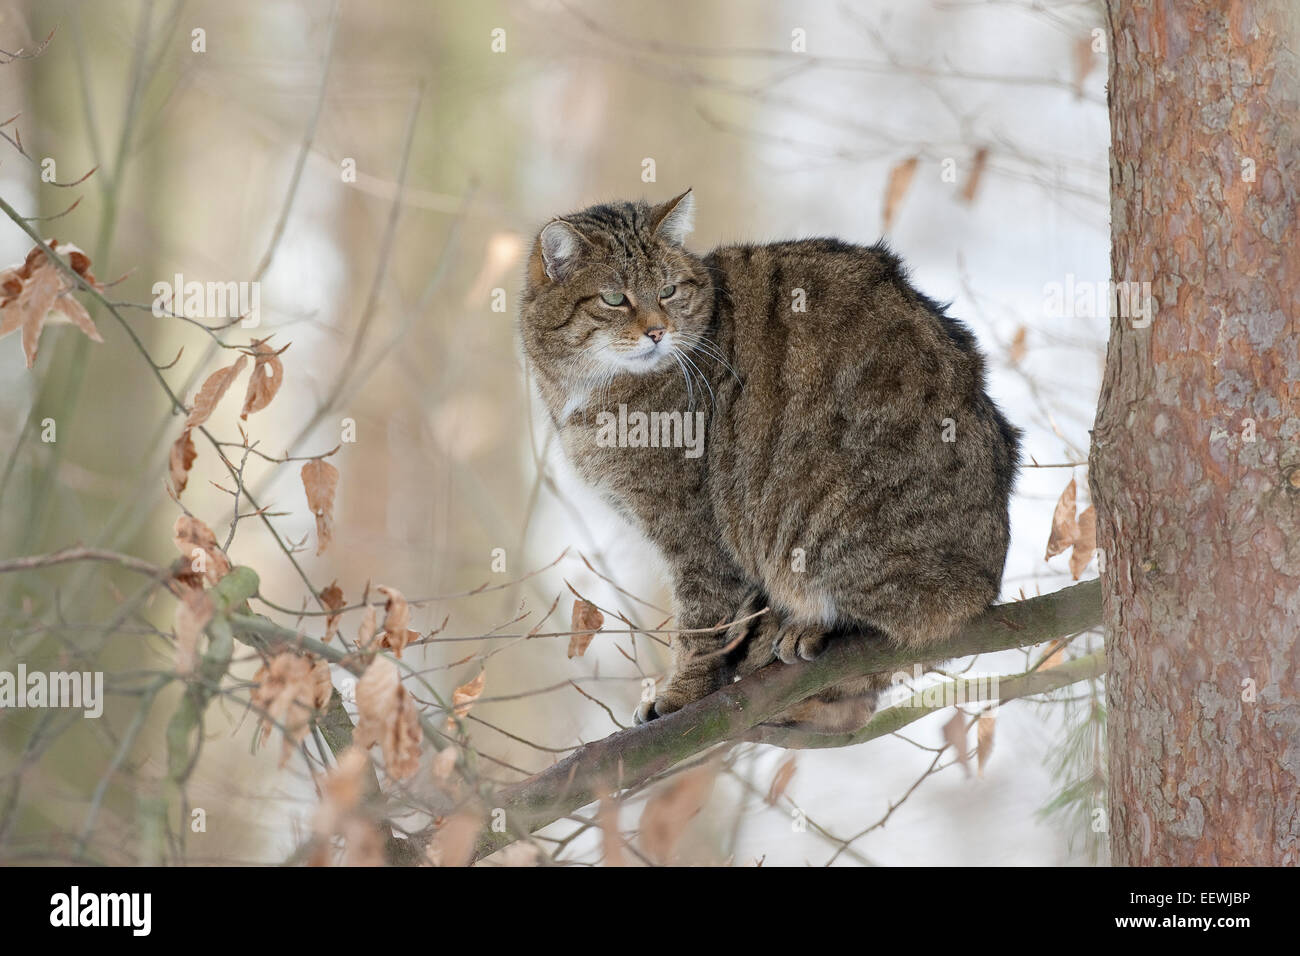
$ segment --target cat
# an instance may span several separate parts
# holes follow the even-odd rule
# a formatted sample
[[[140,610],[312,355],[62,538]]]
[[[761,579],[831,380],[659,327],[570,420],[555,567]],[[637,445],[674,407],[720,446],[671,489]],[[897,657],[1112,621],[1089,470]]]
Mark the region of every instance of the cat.
[[[523,355],[568,457],[580,476],[646,535],[672,572],[676,627],[671,678],[635,712],[638,723],[665,715],[776,659],[786,663],[815,659],[833,639],[882,639],[919,650],[943,641],[998,596],[1009,537],[1008,502],[1019,461],[1019,435],[985,391],[984,360],[969,329],[909,284],[900,261],[882,242],[868,248],[828,238],[720,246],[701,258],[684,247],[694,220],[694,194],[689,190],[662,204],[611,202],[552,220],[535,237],[527,265],[518,323]],[[818,733],[851,732],[868,722],[886,677],[874,675],[840,684],[789,709],[770,723]],[[693,457],[679,438],[696,418],[703,424],[703,447]]]

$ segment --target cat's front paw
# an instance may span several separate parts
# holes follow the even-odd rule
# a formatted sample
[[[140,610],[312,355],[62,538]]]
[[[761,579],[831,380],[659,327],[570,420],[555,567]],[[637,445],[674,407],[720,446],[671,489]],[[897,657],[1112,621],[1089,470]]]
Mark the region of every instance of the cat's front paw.
[[[640,702],[634,714],[634,720],[637,725],[641,725],[680,709],[680,705],[674,706],[670,704],[663,698],[657,698],[653,700]]]
[[[694,701],[707,696],[721,687],[724,679],[721,671],[713,668],[694,668],[688,664],[650,700],[642,700],[633,717],[638,725],[674,712]]]
[[[787,624],[781,628],[773,642],[772,653],[783,662],[789,664],[800,660],[811,661],[817,658],[825,649],[827,642],[826,632],[819,626],[813,625]]]

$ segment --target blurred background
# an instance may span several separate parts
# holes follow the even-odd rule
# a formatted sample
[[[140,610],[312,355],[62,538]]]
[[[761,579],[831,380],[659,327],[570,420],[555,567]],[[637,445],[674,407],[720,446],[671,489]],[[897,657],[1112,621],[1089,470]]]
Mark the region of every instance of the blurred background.
[[[529,390],[513,333],[524,253],[546,219],[609,198],[665,199],[693,186],[699,216],[689,247],[826,234],[865,244],[886,235],[922,290],[972,326],[990,359],[992,394],[1026,435],[1028,466],[1018,482],[1003,599],[1055,590],[1072,580],[1067,554],[1043,561],[1054,505],[1073,476],[1086,506],[1086,458],[1108,327],[1105,315],[1052,307],[1049,286],[1108,279],[1106,63],[1100,2],[990,0],[598,3],[593,0],[482,2],[251,0],[0,2],[0,123],[0,195],[44,237],[81,246],[121,310],[126,325],[82,295],[105,341],[97,345],[66,324],[45,328],[34,370],[26,369],[17,334],[0,341],[0,561],[84,544],[169,564],[178,505],[167,494],[168,448],[182,430],[157,376],[188,402],[206,376],[235,357],[219,347],[275,333],[285,384],[271,405],[241,425],[268,457],[316,455],[340,444],[333,544],[321,555],[297,465],[249,456],[243,482],[270,522],[240,519],[228,552],[261,574],[261,613],[320,638],[322,618],[292,614],[332,580],[356,603],[369,581],[417,598],[410,627],[439,635],[402,658],[444,696],[485,669],[485,685],[467,726],[488,778],[507,783],[629,723],[644,673],[655,676],[667,660],[642,638],[635,666],[628,635],[599,635],[583,657],[566,658],[567,639],[509,640],[530,630],[567,631],[574,590],[642,627],[660,627],[670,597],[638,542],[568,471]],[[242,648],[227,691],[209,708],[201,756],[181,795],[164,783],[163,729],[182,691],[172,672],[174,598],[114,563],[79,563],[0,574],[0,668],[104,670],[108,701],[98,721],[68,711],[0,710],[0,860],[15,862],[274,862],[287,859],[312,827],[318,766],[281,760],[278,741],[256,750],[247,686],[260,661]],[[798,752],[794,777],[773,805],[763,799],[788,752],[749,744],[732,749],[684,848],[683,862],[780,865],[1087,864],[1105,860],[1090,822],[1102,796],[1102,686],[1098,681],[999,709],[992,753],[979,775],[954,764],[937,714],[894,736],[844,750]],[[214,333],[149,309],[154,282],[260,282],[260,324]],[[203,441],[182,501],[226,542],[233,517],[230,474]],[[598,861],[599,833],[564,820],[548,830],[557,860]],[[1012,675],[1040,659],[1043,648],[954,663],[951,669]],[[20,264],[33,243],[12,220],[0,217],[0,265]],[[208,426],[239,443],[238,397],[221,404]],[[1099,636],[1082,635],[1065,656],[1100,647]],[[622,807],[621,824],[635,830],[639,802]],[[409,786],[413,803],[430,779],[424,768]],[[351,640],[361,618],[353,611],[341,626]]]

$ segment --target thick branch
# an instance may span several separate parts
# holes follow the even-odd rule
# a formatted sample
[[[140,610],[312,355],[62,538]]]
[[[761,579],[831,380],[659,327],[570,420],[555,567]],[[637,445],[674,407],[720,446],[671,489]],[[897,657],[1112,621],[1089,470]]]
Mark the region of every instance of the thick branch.
[[[796,703],[842,680],[875,672],[891,672],[940,658],[954,658],[1036,644],[1077,633],[1100,624],[1100,586],[1094,579],[1050,594],[992,608],[972,621],[954,639],[920,652],[864,640],[835,642],[817,661],[790,665],[772,665],[670,715],[586,745],[548,769],[498,792],[492,806],[505,809],[511,833],[482,833],[475,857],[481,858],[517,839],[513,833],[533,832],[611,792],[636,786],[675,764],[720,743],[737,738]]]

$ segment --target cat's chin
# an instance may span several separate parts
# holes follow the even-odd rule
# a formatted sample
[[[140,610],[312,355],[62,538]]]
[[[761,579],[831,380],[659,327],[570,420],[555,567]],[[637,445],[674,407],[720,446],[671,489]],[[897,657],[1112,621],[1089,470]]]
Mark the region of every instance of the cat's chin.
[[[639,375],[653,372],[663,367],[670,357],[667,350],[660,348],[655,348],[636,354],[618,356],[616,364],[616,368],[620,371]]]

